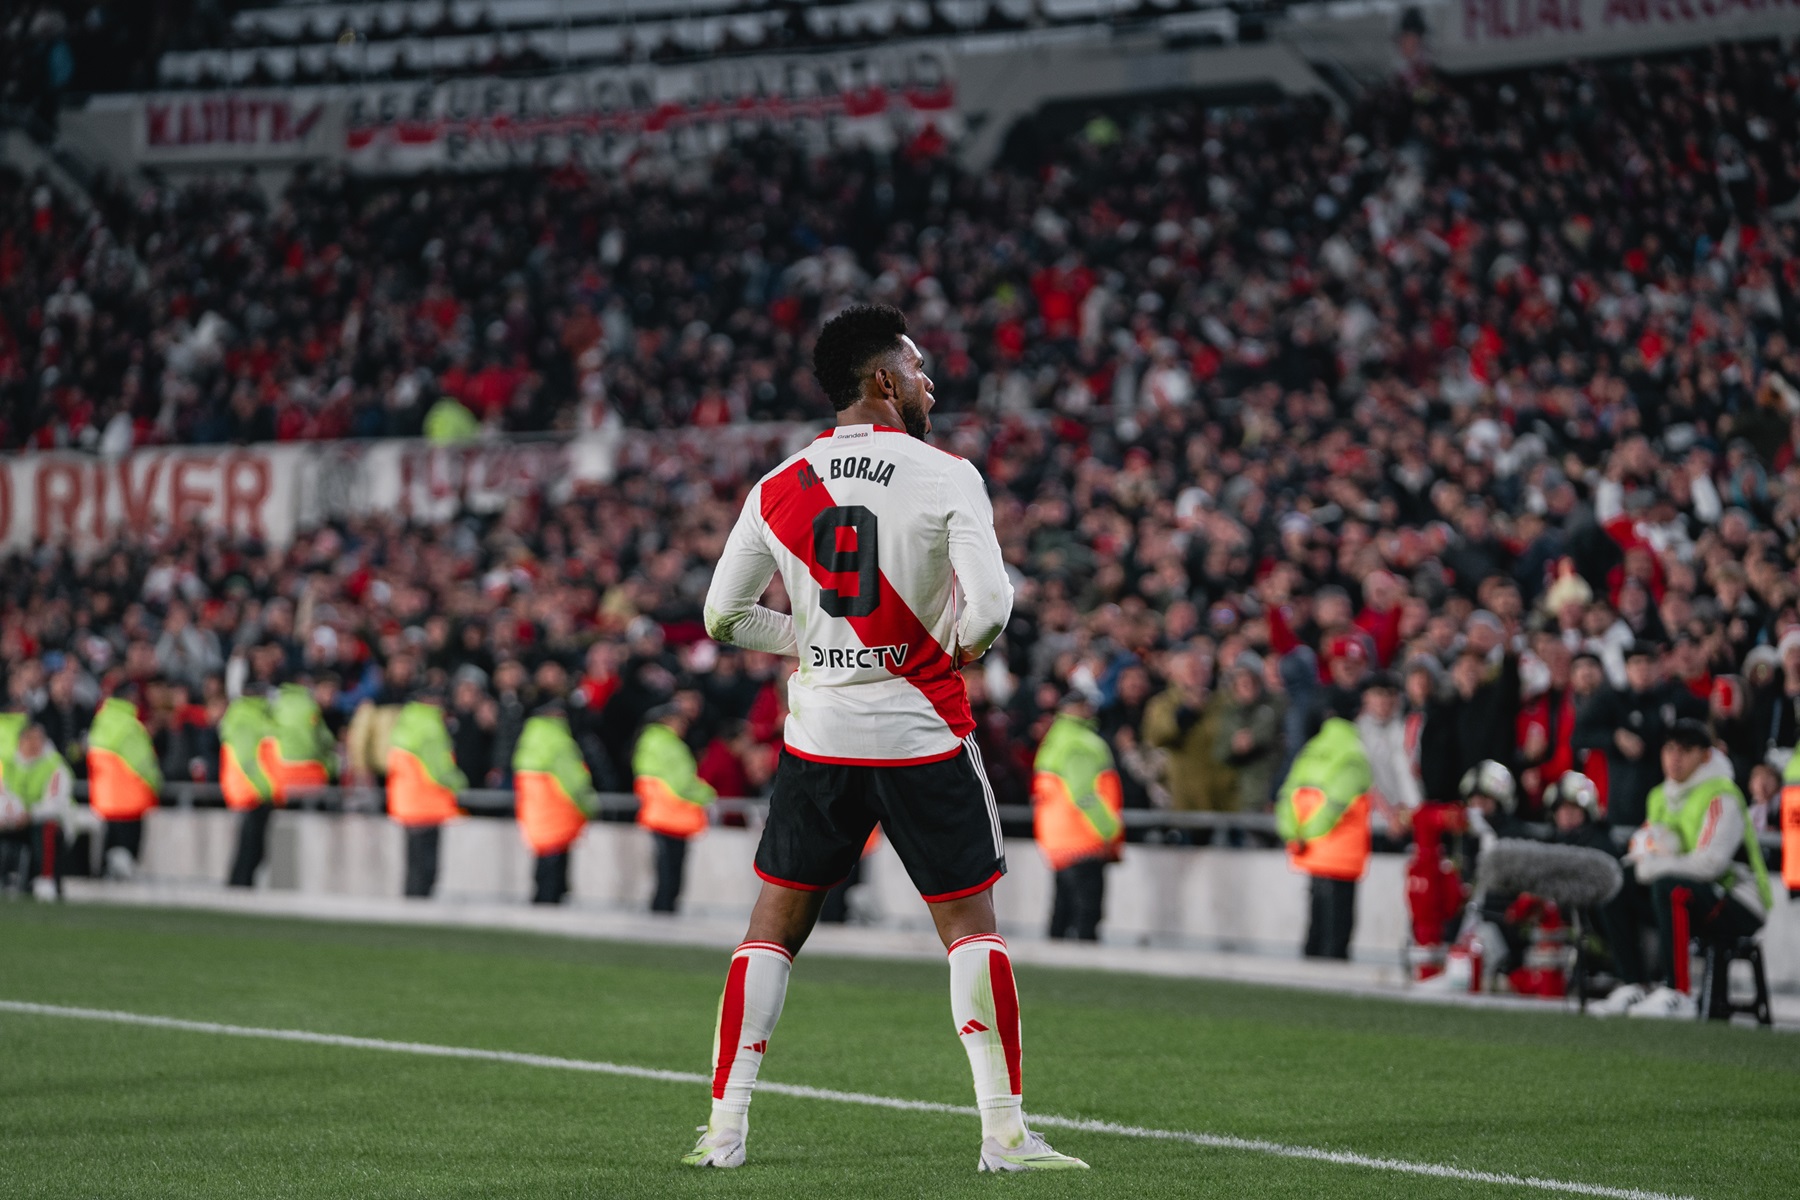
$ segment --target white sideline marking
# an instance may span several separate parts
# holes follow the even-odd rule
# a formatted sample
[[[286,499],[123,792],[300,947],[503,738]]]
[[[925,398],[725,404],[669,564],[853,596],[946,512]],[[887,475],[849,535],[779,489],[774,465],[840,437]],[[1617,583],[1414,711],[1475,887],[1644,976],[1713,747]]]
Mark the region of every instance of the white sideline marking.
[[[508,1051],[389,1040],[288,1029],[251,1027],[117,1011],[0,1000],[0,1012],[99,1021],[200,1033],[493,1062],[594,1073],[684,1084],[711,1084],[704,1074]],[[1621,1200],[1694,1200],[1656,1192],[1478,1170],[1229,1136],[1126,1125],[1112,1122],[1031,1113],[1030,1125],[1172,1142],[1415,1175]],[[758,1092],[890,1109],[978,1117],[976,1107],[890,1097],[758,1080]]]

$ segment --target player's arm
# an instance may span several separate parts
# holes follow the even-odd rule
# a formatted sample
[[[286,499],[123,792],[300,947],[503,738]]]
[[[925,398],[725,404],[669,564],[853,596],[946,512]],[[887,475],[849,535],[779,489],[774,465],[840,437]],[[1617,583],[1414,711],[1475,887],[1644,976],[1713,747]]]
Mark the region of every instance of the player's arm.
[[[40,820],[55,820],[67,824],[73,814],[73,780],[69,768],[65,765],[55,769],[47,783],[38,807]]]
[[[1745,810],[1733,797],[1722,794],[1713,797],[1692,851],[1677,855],[1650,855],[1637,860],[1638,881],[1646,883],[1667,876],[1705,881],[1720,880],[1730,869],[1737,849],[1744,844]]]
[[[704,622],[708,635],[718,642],[769,653],[798,656],[793,618],[757,603],[775,573],[777,564],[757,528],[758,492],[753,489],[732,531],[715,570],[704,605]]]
[[[994,529],[992,508],[982,479],[973,465],[960,459],[951,465],[945,480],[948,528],[948,553],[964,602],[958,614],[956,633],[956,656],[959,664],[977,660],[1002,633],[1012,612],[1013,590]]]

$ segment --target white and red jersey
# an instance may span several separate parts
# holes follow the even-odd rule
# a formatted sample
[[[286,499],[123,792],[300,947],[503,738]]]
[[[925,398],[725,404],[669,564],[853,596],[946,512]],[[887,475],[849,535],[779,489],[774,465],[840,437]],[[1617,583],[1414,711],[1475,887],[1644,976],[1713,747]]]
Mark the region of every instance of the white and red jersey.
[[[891,427],[838,426],[777,467],[752,488],[719,562],[704,606],[707,632],[718,641],[799,657],[798,671],[789,684],[786,747],[797,757],[835,763],[896,765],[953,758],[974,728],[957,657],[984,653],[1009,620],[1012,597],[983,480],[972,464]],[[777,569],[794,608],[791,618],[756,604]]]

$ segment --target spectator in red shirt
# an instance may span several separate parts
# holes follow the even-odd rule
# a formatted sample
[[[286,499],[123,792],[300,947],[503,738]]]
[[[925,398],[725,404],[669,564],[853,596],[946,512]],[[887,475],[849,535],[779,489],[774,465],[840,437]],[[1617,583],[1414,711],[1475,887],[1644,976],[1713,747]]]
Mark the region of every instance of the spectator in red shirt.
[[[795,668],[791,660],[780,660],[771,676],[758,692],[749,712],[748,720],[753,734],[759,742],[772,745],[780,743],[783,738],[788,710],[786,697],[787,683]]]
[[[1669,652],[1666,670],[1670,679],[1683,686],[1695,697],[1703,701],[1710,700],[1713,692],[1714,677],[1709,665],[1704,644],[1690,633],[1683,631],[1676,634]]]
[[[1376,664],[1384,669],[1392,665],[1402,640],[1403,601],[1405,597],[1405,588],[1395,576],[1385,570],[1369,573],[1363,582],[1364,606],[1355,619],[1356,627],[1366,633],[1373,643]]]
[[[751,794],[751,786],[741,758],[742,752],[755,744],[747,722],[732,720],[724,723],[700,755],[697,766],[697,775],[712,787],[721,798],[742,798]]]
[[[1046,336],[1055,339],[1074,338],[1078,331],[1081,304],[1093,287],[1092,275],[1072,257],[1066,257],[1054,265],[1041,269],[1032,277],[1031,288],[1037,301]]]
[[[1522,802],[1521,813],[1536,814],[1546,789],[1568,771],[1576,769],[1577,753],[1571,744],[1580,700],[1573,687],[1574,655],[1558,638],[1542,634],[1534,642],[1534,657],[1521,665],[1521,685],[1525,695],[1518,718],[1521,772],[1519,778]]]

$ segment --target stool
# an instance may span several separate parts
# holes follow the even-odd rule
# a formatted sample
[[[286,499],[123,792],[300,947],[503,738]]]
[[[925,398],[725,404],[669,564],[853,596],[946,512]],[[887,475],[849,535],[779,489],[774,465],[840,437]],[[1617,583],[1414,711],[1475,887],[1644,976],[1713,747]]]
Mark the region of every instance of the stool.
[[[1764,962],[1759,941],[1751,936],[1727,941],[1707,941],[1703,949],[1703,971],[1699,995],[1703,1000],[1697,1005],[1699,1018],[1727,1021],[1739,1013],[1752,1015],[1759,1025],[1772,1026],[1772,1016]],[[1750,963],[1756,993],[1750,1001],[1738,1002],[1731,999],[1730,970],[1732,963],[1740,961]]]

